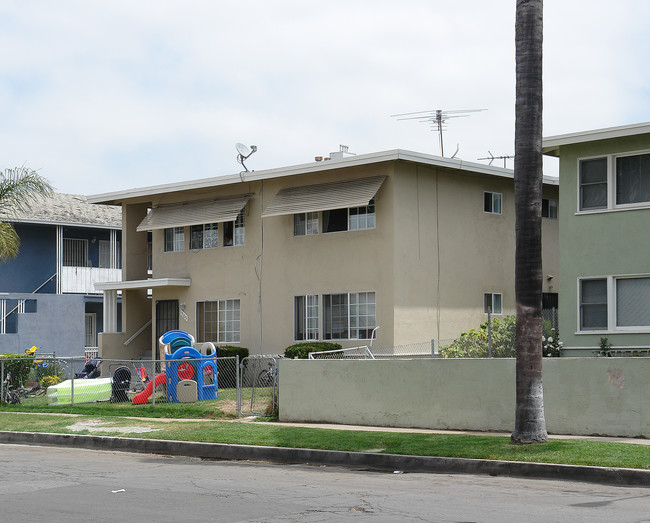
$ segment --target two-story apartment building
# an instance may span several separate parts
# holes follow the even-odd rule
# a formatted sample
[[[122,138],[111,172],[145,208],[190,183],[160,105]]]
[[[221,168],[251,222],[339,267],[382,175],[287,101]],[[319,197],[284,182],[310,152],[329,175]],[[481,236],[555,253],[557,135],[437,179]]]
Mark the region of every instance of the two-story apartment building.
[[[90,202],[123,206],[123,281],[96,284],[105,294],[104,332],[100,337],[100,350],[105,357],[140,357],[155,347],[155,340],[168,329],[182,328],[202,341],[246,346],[254,353],[277,353],[298,340],[334,340],[347,347],[366,343],[374,327],[380,326],[375,345],[386,347],[454,337],[486,320],[488,306],[496,316],[514,308],[514,190],[511,170],[401,150],[393,150],[287,167],[128,190],[89,197]],[[545,293],[555,294],[558,269],[557,236],[557,185],[554,179],[545,179],[544,253]],[[122,291],[122,328],[118,329],[117,292]],[[147,269],[148,256],[152,261],[151,278]]]
[[[566,355],[593,355],[599,351],[602,337],[615,350],[650,349],[650,123],[637,124],[548,137],[543,140],[543,153],[558,157],[560,162],[560,275],[560,329]]]
[[[30,211],[12,215],[1,215],[0,219],[13,223],[21,241],[18,257],[0,264],[0,353],[19,353],[34,345],[61,356],[83,354],[85,348],[97,347],[97,333],[102,331],[103,311],[103,296],[94,289],[95,281],[121,281],[121,208],[90,205],[84,196],[56,193],[52,197],[41,200]]]
[[[400,150],[392,150],[288,167],[128,190],[89,197],[93,203],[123,206],[123,281],[96,285],[105,292],[106,314],[99,347],[105,357],[139,357],[151,349],[159,335],[176,327],[192,333],[198,341],[245,345],[254,353],[275,353],[300,340],[332,340],[349,347],[367,343],[375,326],[380,326],[375,346],[390,347],[430,340],[451,339],[486,320],[488,307],[496,316],[514,308],[514,203],[513,172],[507,169]],[[545,179],[544,261],[545,293],[557,293],[554,278],[558,275],[557,218],[558,188],[555,179]],[[117,329],[115,304],[118,290],[123,294],[122,330]],[[148,279],[147,256],[152,257],[152,275]]]

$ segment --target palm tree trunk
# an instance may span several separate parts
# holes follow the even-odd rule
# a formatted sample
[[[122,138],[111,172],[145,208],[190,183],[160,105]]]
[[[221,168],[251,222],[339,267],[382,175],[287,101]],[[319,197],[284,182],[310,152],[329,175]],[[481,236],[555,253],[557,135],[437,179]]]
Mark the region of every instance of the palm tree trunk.
[[[515,289],[516,301],[516,402],[515,427],[510,440],[515,443],[529,443],[546,441],[548,437],[545,424],[542,381],[542,268],[541,245],[542,159],[542,56],[543,0],[516,0],[516,84],[515,161],[514,165],[516,228]]]

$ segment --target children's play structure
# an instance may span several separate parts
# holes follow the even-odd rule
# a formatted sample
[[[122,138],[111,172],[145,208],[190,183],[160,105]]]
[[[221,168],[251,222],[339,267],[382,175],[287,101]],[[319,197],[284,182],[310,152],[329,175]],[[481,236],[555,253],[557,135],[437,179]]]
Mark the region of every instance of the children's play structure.
[[[162,335],[159,340],[159,345],[165,356],[165,373],[159,374],[138,394],[132,399],[133,404],[145,404],[158,385],[166,383],[167,402],[174,402],[187,403],[218,398],[217,364],[216,349],[212,343],[203,343],[201,352],[195,348],[194,338],[188,333],[178,330],[173,330]]]

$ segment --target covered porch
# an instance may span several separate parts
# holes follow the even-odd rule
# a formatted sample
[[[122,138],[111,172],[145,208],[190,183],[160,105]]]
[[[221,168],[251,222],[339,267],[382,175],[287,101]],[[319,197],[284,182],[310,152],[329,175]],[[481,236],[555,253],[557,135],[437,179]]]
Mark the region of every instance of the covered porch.
[[[96,291],[103,291],[104,301],[103,318],[104,332],[99,335],[98,348],[100,357],[123,359],[131,359],[152,358],[152,351],[155,347],[155,332],[152,328],[155,312],[151,297],[154,289],[158,288],[181,287],[189,287],[191,283],[191,278],[151,278],[150,279],[113,282],[103,282],[95,284]],[[122,332],[118,332],[118,292],[122,297]]]

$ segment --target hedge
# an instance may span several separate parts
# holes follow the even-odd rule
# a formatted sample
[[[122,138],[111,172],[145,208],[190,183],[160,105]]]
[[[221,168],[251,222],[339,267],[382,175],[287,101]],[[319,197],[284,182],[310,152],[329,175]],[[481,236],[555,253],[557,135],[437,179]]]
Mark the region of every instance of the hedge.
[[[310,342],[301,342],[290,346],[285,349],[284,356],[287,358],[296,359],[308,359],[309,352],[315,352],[333,350],[339,350],[343,347],[337,343],[312,341]]]
[[[34,355],[8,354],[0,354],[0,358],[4,360],[4,376],[2,376],[3,381],[9,371],[12,375],[13,386],[18,387],[22,383],[23,385],[27,383],[28,376],[33,366],[34,360]]]

